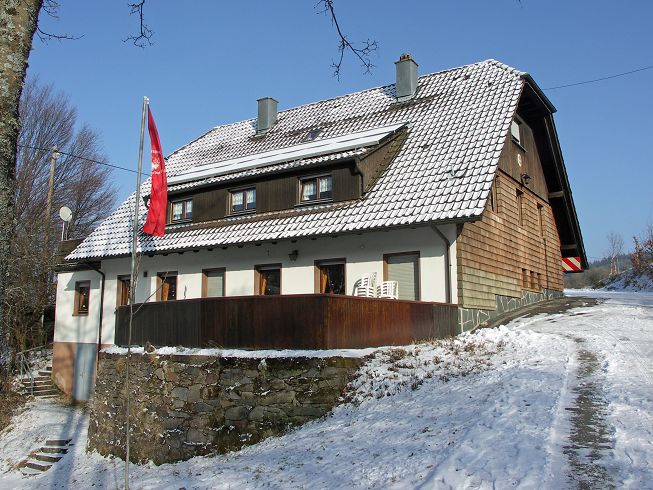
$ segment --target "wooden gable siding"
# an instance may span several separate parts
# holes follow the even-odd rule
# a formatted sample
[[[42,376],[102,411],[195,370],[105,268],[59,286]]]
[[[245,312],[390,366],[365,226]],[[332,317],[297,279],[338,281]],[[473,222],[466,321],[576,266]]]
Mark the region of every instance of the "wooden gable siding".
[[[225,189],[212,189],[208,190],[199,191],[194,194],[189,196],[193,198],[193,222],[201,222],[224,218],[227,210],[227,193]]]
[[[499,163],[499,168],[520,183],[522,174],[528,174],[532,179],[528,187],[532,191],[542,199],[548,202],[548,193],[547,186],[538,149],[535,141],[534,134],[529,125],[522,121],[520,127],[522,140],[521,146],[513,141],[510,131],[508,132]],[[517,162],[521,156],[521,165]]]
[[[264,213],[294,208],[299,202],[299,179],[315,175],[331,174],[333,179],[333,202],[340,202],[360,198],[362,190],[362,177],[356,170],[353,160],[318,169],[306,170],[267,177],[259,181],[244,181],[216,188],[206,188],[169,195],[169,202],[189,198],[193,198],[193,214],[192,223],[200,223],[222,219],[229,215],[229,190],[255,187],[257,195],[256,213]]]
[[[537,288],[523,287],[523,270],[539,274],[541,288],[563,290],[560,247],[557,230],[551,208],[547,202],[500,170],[495,181],[498,213],[486,208],[481,220],[462,225],[457,242],[457,262],[459,305],[466,308],[496,309],[496,295],[521,297],[523,290],[541,291]],[[517,190],[522,192],[523,226],[519,224]],[[538,206],[541,205],[542,225],[542,234],[540,230]]]

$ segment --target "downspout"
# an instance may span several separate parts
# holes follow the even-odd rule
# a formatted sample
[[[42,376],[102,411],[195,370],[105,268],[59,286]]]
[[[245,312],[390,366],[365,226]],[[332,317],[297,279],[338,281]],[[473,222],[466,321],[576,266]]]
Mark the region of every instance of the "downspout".
[[[103,310],[104,297],[105,285],[105,273],[91,264],[87,264],[88,267],[101,275],[101,291],[100,302],[99,315],[98,338],[97,342],[96,365],[96,374],[99,364],[99,356],[101,348],[102,332]]]
[[[446,252],[444,257],[445,261],[445,280],[446,302],[450,304],[452,303],[451,278],[451,265],[450,254],[451,242],[447,238],[440,230],[436,225],[432,225],[432,229],[437,233],[446,245]]]

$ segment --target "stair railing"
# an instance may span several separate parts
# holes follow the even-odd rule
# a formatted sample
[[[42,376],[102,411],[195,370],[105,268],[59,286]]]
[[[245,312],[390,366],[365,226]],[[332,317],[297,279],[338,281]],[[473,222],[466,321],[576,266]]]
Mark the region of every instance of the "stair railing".
[[[34,392],[35,378],[34,380],[33,366],[30,360],[31,355],[35,352],[47,349],[50,344],[47,344],[19,352],[17,354],[19,366],[19,371],[21,382],[25,383],[27,377],[29,380],[29,393],[33,396]]]

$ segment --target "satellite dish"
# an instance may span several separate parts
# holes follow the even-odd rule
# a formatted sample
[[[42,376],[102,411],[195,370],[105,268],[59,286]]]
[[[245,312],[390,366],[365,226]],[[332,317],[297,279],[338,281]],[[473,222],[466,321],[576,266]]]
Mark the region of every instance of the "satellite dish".
[[[59,215],[62,220],[66,222],[70,222],[72,218],[72,211],[67,206],[63,206],[59,211]]]

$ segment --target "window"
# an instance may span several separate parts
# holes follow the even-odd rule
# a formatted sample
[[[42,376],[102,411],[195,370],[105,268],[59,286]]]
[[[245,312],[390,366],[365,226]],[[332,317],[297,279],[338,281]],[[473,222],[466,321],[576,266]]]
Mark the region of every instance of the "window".
[[[543,207],[542,205],[538,203],[537,207],[538,213],[538,223],[540,236],[543,237],[544,235],[544,230],[543,211]]]
[[[513,141],[520,145],[521,146],[522,145],[521,130],[521,124],[519,120],[513,119],[512,123],[511,124],[511,133]]]
[[[518,222],[520,226],[524,226],[524,211],[523,207],[524,205],[523,192],[517,189],[516,194],[516,198],[518,217]]]
[[[490,208],[493,212],[497,213],[499,212],[498,199],[498,180],[496,177],[491,188],[489,199],[490,203]]]
[[[248,188],[236,190],[230,192],[231,198],[231,213],[235,213],[250,212],[256,209],[256,188]]]
[[[308,132],[305,136],[302,141],[304,142],[308,142],[313,141],[322,133],[322,128],[316,128],[309,131]]]
[[[80,281],[75,283],[75,295],[74,302],[73,315],[88,315],[89,311],[90,281]]]
[[[345,259],[331,259],[333,260],[316,261],[316,285],[315,289],[316,293],[329,294],[346,294],[345,265]]]
[[[530,276],[528,270],[524,269],[522,269],[522,284],[523,288],[529,288],[530,286],[530,282],[529,284],[530,278]]]
[[[300,202],[306,202],[322,200],[332,199],[332,177],[329,175],[325,176],[315,177],[300,180]]]
[[[419,252],[407,252],[409,253],[390,254],[384,255],[384,280],[393,281],[398,281],[398,295],[399,299],[408,300],[419,300],[420,296],[419,279]]]
[[[173,301],[177,299],[177,272],[162,272],[157,274],[157,301]]]
[[[175,201],[171,203],[171,223],[177,222],[188,221],[192,220],[192,199],[183,200]]]
[[[203,270],[202,297],[220,297],[225,296],[225,271],[224,267],[219,269],[213,269]]]
[[[272,264],[270,265],[266,265],[256,266],[255,271],[255,282],[256,294],[261,295],[277,295],[281,294],[281,264]]]
[[[129,305],[130,298],[131,292],[131,277],[127,275],[118,276],[117,281],[117,306],[124,306]]]

